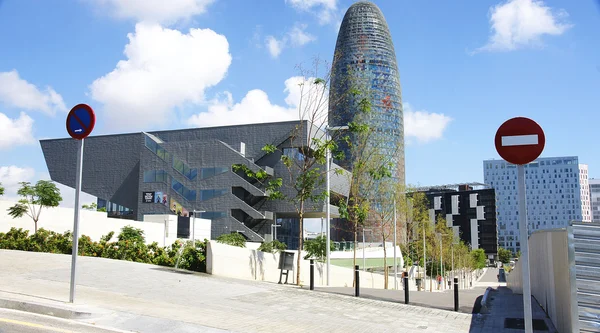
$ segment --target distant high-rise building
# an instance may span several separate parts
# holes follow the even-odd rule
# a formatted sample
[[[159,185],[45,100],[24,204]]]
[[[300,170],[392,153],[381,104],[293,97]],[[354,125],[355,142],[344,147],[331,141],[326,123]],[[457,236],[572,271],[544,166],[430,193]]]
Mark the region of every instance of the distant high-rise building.
[[[381,148],[381,152],[390,159],[393,165],[393,177],[403,184],[405,180],[404,151],[404,125],[400,82],[394,47],[387,23],[380,9],[373,3],[366,1],[353,3],[347,11],[342,21],[337,40],[333,61],[329,104],[329,126],[344,126],[353,120],[358,111],[355,101],[350,98],[340,98],[347,95],[350,84],[357,84],[361,87],[366,88],[371,104],[372,115],[369,119],[371,127],[375,129],[373,140]],[[350,152],[346,144],[340,140],[339,145],[346,154],[346,160],[339,163],[345,167],[352,168],[349,158]]]
[[[587,165],[579,163],[578,157],[553,157],[551,158],[540,158],[525,166],[527,212],[529,233],[542,229],[549,229],[566,227],[570,221],[591,221]],[[520,242],[519,229],[517,167],[503,160],[487,160],[483,162],[484,172],[484,182],[496,190],[498,235],[498,243],[500,247],[508,249],[515,253],[520,250]]]
[[[438,216],[445,218],[446,227],[452,228],[456,240],[460,239],[466,244],[470,245],[471,249],[483,249],[490,260],[496,258],[498,246],[496,204],[495,190],[478,183],[447,185],[420,188],[416,190],[425,194],[428,200],[429,220],[433,223],[437,223]]]
[[[600,222],[600,179],[589,179],[590,195],[590,202],[591,210],[592,222]]]

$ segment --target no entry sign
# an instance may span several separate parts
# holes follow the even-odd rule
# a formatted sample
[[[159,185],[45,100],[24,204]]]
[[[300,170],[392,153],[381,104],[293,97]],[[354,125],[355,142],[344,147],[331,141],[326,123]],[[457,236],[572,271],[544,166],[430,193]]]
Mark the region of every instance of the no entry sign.
[[[517,117],[508,120],[501,125],[497,131],[495,137],[495,146],[497,151],[502,158],[508,162],[517,165],[523,165],[532,162],[541,155],[545,145],[545,136],[541,127],[534,121],[528,118],[522,117]]]
[[[86,138],[92,131],[94,127],[95,123],[95,114],[92,108],[86,104],[79,104],[72,108],[67,117],[66,123],[66,127],[67,131],[72,138],[79,140]]]

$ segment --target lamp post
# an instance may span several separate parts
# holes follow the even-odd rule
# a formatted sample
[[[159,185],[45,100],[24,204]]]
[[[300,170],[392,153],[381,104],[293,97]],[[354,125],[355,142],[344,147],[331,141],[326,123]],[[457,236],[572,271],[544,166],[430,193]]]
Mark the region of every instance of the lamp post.
[[[363,251],[363,271],[366,271],[366,264],[365,247],[365,231],[373,232],[372,231],[371,229],[364,229],[363,227],[362,231],[362,235]]]
[[[330,222],[331,218],[330,205],[330,169],[331,159],[332,159],[330,150],[326,149],[326,210],[326,275],[326,285],[329,286],[330,284]],[[326,141],[329,141],[329,131],[345,130],[349,128],[348,126],[330,126],[328,125],[325,127]]]
[[[393,223],[394,233],[393,244],[394,250],[393,248],[393,253],[394,259],[393,257],[394,269],[394,287],[396,291],[398,289],[397,278],[397,253],[396,249],[397,243],[397,223],[396,204],[396,200],[394,197],[394,218]]]

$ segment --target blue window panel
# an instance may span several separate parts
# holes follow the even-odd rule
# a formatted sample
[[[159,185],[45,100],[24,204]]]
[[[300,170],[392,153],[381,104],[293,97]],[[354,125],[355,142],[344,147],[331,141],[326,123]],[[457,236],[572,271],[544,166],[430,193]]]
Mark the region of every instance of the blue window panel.
[[[157,181],[156,180],[156,171],[152,170],[148,171],[144,171],[143,180],[145,183],[149,183]]]
[[[198,169],[196,168],[192,168],[191,170],[190,168],[190,173],[188,178],[191,180],[195,180],[197,177],[198,173]]]

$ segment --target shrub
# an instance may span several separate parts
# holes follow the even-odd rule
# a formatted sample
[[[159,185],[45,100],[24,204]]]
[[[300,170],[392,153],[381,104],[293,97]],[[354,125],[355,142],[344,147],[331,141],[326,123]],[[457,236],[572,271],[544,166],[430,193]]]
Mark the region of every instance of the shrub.
[[[173,267],[179,258],[179,268],[203,272],[206,267],[206,245],[208,241],[197,242],[194,248],[191,241],[186,242],[180,257],[178,258],[182,242],[177,240],[169,247],[161,247],[155,242],[146,246],[142,230],[127,225],[120,232],[115,242],[111,242],[114,236],[114,231],[102,236],[99,242],[93,241],[89,236],[83,235],[79,238],[78,255],[131,261]],[[38,252],[45,252],[67,254],[72,254],[72,233],[68,231],[62,234],[42,229],[30,236],[27,230],[12,228],[6,233],[0,233],[0,249],[5,249]]]
[[[258,251],[266,252],[270,253],[279,252],[285,250],[287,247],[287,245],[278,241],[279,240],[273,240],[275,241],[267,242],[263,242],[258,249]]]
[[[232,233],[230,234],[224,234],[220,235],[217,239],[217,242],[229,245],[234,246],[245,248],[246,246],[246,240],[243,235],[242,235],[238,233]]]

